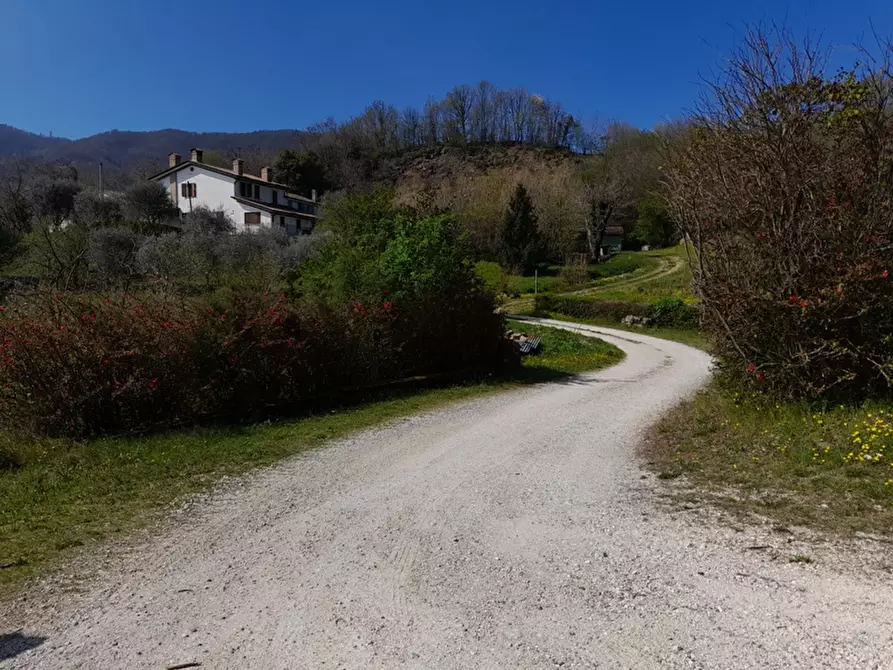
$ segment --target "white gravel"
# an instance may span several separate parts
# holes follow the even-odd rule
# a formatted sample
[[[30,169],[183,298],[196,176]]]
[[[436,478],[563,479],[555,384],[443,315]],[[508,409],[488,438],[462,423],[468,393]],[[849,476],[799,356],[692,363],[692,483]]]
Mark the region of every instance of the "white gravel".
[[[59,587],[38,589],[0,613],[0,631],[46,638],[41,645],[0,662],[0,668],[159,668],[194,661],[206,668],[636,668],[893,668],[893,593],[888,576],[833,545],[801,547],[802,541],[753,527],[739,532],[703,513],[674,512],[659,503],[660,484],[641,471],[634,450],[647,424],[708,380],[710,361],[705,354],[682,345],[624,332],[591,328],[628,352],[624,363],[585,377],[480,399],[371,430],[226,485],[176,517],[154,537],[109,560],[81,595],[61,594]],[[815,564],[789,563],[792,553],[811,553]]]

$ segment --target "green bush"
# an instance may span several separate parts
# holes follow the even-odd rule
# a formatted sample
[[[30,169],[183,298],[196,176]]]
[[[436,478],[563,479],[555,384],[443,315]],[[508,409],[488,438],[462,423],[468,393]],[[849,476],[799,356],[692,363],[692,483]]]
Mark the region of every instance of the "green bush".
[[[509,276],[498,263],[490,261],[480,261],[475,264],[475,273],[483,282],[486,287],[493,295],[497,296],[505,294],[507,295],[512,292],[509,282]]]
[[[686,304],[680,297],[667,297],[652,303],[650,316],[653,325],[666,327],[683,328],[698,328],[700,320],[700,310],[695,306]]]

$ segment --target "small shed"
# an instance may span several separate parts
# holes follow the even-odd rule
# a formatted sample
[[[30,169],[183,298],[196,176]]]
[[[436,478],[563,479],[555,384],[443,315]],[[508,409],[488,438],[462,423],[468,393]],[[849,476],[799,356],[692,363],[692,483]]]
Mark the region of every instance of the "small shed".
[[[600,253],[601,256],[608,256],[616,254],[621,251],[625,235],[624,229],[620,226],[608,226],[605,231],[604,235],[601,242]]]

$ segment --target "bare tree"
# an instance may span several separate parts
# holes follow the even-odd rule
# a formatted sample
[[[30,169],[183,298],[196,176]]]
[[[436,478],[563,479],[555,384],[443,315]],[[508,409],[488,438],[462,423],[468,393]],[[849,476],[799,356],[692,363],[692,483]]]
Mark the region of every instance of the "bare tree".
[[[412,107],[406,107],[400,116],[399,123],[400,132],[399,133],[401,143],[405,147],[415,147],[424,144],[422,121],[422,116],[416,108]]]
[[[516,88],[505,92],[502,101],[504,105],[503,114],[508,135],[505,140],[520,143],[525,141],[529,123],[530,105],[530,95],[524,88]]]
[[[471,112],[470,135],[476,141],[482,143],[494,141],[497,133],[496,120],[496,89],[490,82],[482,81],[477,84]]]
[[[425,106],[424,112],[425,126],[424,132],[426,144],[435,145],[439,143],[443,137],[441,124],[442,114],[442,109],[440,103],[430,97]]]
[[[127,291],[138,275],[137,253],[143,237],[128,227],[103,227],[90,231],[88,237],[88,258],[100,282],[106,287]]]
[[[889,356],[893,287],[888,279],[893,231],[890,193],[893,183],[893,120],[890,115],[893,47],[884,40],[858,64],[829,77],[827,51],[816,44],[794,38],[786,28],[758,26],[751,28],[717,80],[710,86],[681,139],[671,145],[664,174],[671,212],[695,248],[692,259],[696,291],[706,311],[705,320],[726,373],[748,387],[756,386],[783,397],[858,398],[893,388],[893,368]]]
[[[13,160],[5,166],[0,174],[0,229],[14,236],[20,236],[25,234],[30,230],[33,213],[33,208],[30,201],[27,182],[29,174],[34,168],[32,163],[22,160]]]
[[[466,144],[469,138],[469,129],[474,101],[474,91],[470,86],[462,85],[455,87],[447,94],[443,104],[446,136],[446,141],[458,144]]]

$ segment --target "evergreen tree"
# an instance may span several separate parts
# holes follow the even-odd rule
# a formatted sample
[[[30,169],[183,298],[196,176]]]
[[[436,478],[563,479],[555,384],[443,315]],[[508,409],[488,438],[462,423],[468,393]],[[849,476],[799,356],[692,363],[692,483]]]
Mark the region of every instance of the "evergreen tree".
[[[531,199],[525,187],[519,183],[509,203],[505,218],[503,238],[503,266],[508,271],[527,275],[533,272],[536,264],[540,259],[541,249],[541,242],[537,223],[537,219]]]

